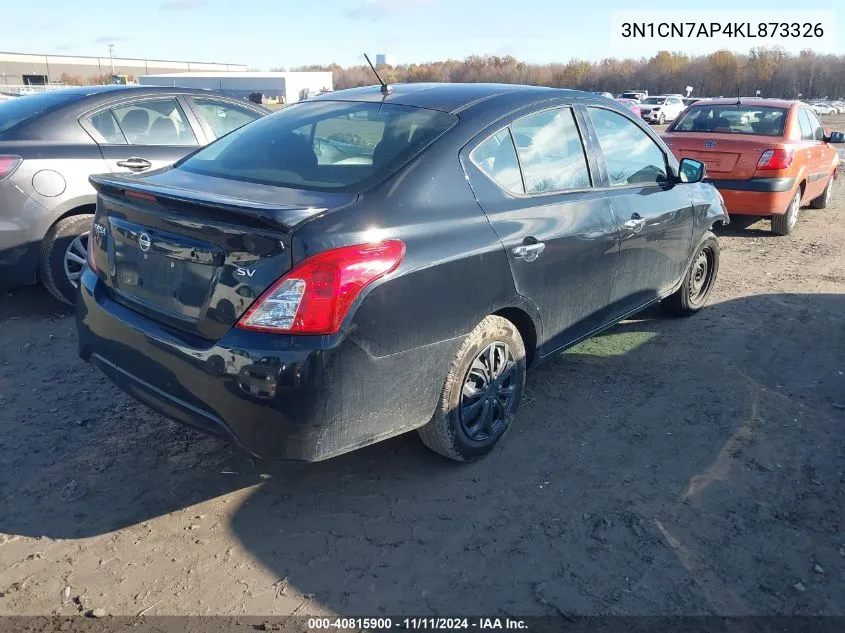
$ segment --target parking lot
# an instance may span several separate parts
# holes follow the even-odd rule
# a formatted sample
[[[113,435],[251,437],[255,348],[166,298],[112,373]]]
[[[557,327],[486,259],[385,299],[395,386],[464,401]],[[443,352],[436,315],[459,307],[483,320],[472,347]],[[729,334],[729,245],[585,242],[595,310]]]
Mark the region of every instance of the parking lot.
[[[236,448],[173,423],[138,405],[77,357],[72,315],[39,287],[0,297],[0,614],[76,614],[100,607],[110,614],[460,614],[468,612],[491,614],[845,614],[845,187],[840,179],[827,210],[803,209],[793,236],[773,237],[767,222],[736,221],[720,233],[723,250],[719,278],[709,306],[691,319],[667,319],[654,310],[551,360],[529,375],[523,407],[509,436],[488,459],[460,466],[428,452],[413,434],[317,464],[272,464],[252,461]]]

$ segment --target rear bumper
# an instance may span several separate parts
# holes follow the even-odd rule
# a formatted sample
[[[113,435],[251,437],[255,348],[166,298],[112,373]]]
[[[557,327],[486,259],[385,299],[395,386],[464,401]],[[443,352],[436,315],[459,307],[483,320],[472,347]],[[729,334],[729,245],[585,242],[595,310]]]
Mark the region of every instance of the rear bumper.
[[[35,283],[41,240],[40,227],[47,212],[43,207],[8,180],[0,183],[0,289]]]
[[[347,335],[329,336],[271,335],[234,329],[209,348],[165,329],[143,316],[109,299],[94,274],[86,270],[82,277],[76,313],[80,358],[98,367],[123,390],[151,408],[172,419],[210,433],[231,438],[257,457],[271,459],[319,461],[421,426],[431,418],[438,400],[448,364],[461,342],[461,338],[383,357],[372,357]]]
[[[730,214],[741,215],[764,216],[781,214],[785,213],[794,194],[795,178],[753,178],[746,180],[723,180],[715,179],[710,181],[721,193]]]

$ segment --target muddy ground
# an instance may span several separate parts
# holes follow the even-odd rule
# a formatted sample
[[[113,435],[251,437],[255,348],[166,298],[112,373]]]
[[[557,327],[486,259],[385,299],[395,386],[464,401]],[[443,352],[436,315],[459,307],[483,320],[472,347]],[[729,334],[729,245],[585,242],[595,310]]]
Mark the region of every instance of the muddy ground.
[[[773,237],[766,222],[737,222],[721,232],[722,264],[711,305],[694,318],[674,320],[649,312],[545,364],[529,376],[525,400],[512,432],[492,456],[475,465],[459,466],[428,452],[412,434],[316,465],[256,464],[232,446],[174,424],[135,403],[77,358],[72,317],[41,290],[26,290],[0,299],[0,614],[71,614],[99,607],[113,614],[469,614],[845,614],[845,187],[839,182],[827,211],[804,210],[793,237]]]

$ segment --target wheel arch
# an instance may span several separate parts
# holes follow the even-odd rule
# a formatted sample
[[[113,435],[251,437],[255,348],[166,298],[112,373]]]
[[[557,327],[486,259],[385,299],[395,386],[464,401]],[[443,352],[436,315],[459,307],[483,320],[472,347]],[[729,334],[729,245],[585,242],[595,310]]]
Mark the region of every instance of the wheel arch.
[[[533,318],[524,309],[512,306],[503,308],[493,313],[494,316],[499,316],[506,319],[514,324],[522,338],[526,354],[526,366],[531,367],[537,357],[537,353],[538,329]]]

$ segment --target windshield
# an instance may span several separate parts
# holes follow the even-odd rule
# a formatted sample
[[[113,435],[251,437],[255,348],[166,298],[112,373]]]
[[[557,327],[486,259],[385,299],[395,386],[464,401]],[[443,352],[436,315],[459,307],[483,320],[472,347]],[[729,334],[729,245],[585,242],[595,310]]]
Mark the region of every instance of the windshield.
[[[648,105],[661,105],[665,103],[666,99],[663,97],[648,97],[641,103]]]
[[[457,122],[456,116],[440,111],[391,104],[333,101],[311,101],[296,104],[240,128],[176,164],[177,168],[195,173],[234,180],[311,190],[360,191],[388,177]]]
[[[779,136],[783,134],[787,109],[767,106],[725,105],[712,105],[696,104],[687,109],[674,126],[671,132],[711,132],[773,136]]]
[[[0,133],[8,131],[22,122],[61,104],[79,99],[83,96],[74,92],[69,93],[58,90],[34,95],[21,96],[0,102]]]

